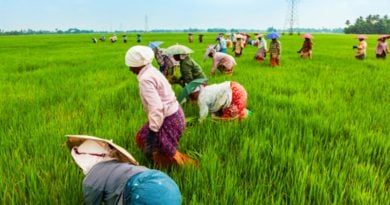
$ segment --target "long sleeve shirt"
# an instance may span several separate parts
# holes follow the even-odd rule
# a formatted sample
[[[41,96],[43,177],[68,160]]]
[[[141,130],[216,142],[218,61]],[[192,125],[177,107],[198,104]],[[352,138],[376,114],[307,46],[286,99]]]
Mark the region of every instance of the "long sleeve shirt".
[[[188,56],[180,62],[180,66],[181,78],[185,81],[183,82],[188,83],[194,80],[194,79],[205,78],[206,78],[206,76],[203,72],[201,67],[191,58]]]
[[[222,49],[226,49],[227,47],[227,42],[225,38],[221,37],[219,43],[219,44],[221,48]]]
[[[280,42],[276,40],[277,41],[271,41],[269,51],[272,57],[274,55],[276,56],[280,56],[281,52],[281,44]]]
[[[367,42],[363,40],[364,41],[360,41],[357,47],[356,56],[358,56],[362,55],[366,56]]]
[[[388,47],[387,42],[378,42],[376,49],[376,54],[382,54],[383,52],[387,52],[385,53],[389,52],[389,48]]]
[[[171,67],[175,66],[175,60],[171,57],[167,55],[163,54],[163,50],[159,48],[157,48],[157,50],[155,54],[155,57],[157,61],[160,66],[164,66],[168,68],[173,68]]]
[[[198,98],[199,114],[200,116],[199,121],[200,121],[204,120],[207,116],[209,112],[214,113],[226,108],[226,107],[231,106],[230,105],[232,101],[232,91],[230,87],[230,81],[228,81],[218,84],[210,85],[203,88],[201,88]]]
[[[146,65],[140,72],[137,77],[139,82],[140,94],[144,109],[148,116],[149,124],[149,128],[153,131],[158,132],[163,122],[165,117],[169,116],[176,112],[179,108],[179,103],[177,102],[175,94],[166,78],[155,68],[150,65]]]
[[[260,49],[261,48],[265,48],[263,49],[267,50],[267,43],[265,39],[263,38],[260,40],[258,40],[258,48]]]
[[[309,40],[305,40],[303,44],[301,49],[299,50],[302,52],[308,52],[312,50],[312,46],[313,46],[312,42]]]
[[[213,65],[211,71],[213,74],[219,66],[223,66],[231,70],[236,64],[235,59],[231,56],[227,54],[218,52],[216,52],[213,57]]]
[[[99,205],[103,203],[103,202],[107,205],[115,205],[117,204],[127,182],[131,177],[141,172],[148,170],[148,168],[141,166],[137,166],[130,164],[126,163],[122,163],[114,160],[115,161],[109,161],[101,162],[93,166],[91,170],[88,173],[83,181],[83,191],[85,204],[90,205]]]

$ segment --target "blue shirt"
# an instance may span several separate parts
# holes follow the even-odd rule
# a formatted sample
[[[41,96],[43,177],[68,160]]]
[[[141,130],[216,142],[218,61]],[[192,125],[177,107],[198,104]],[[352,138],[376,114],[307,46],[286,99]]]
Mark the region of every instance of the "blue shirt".
[[[83,182],[83,192],[84,196],[85,204],[90,205],[99,205],[103,202],[107,205],[112,205],[117,204],[127,182],[130,178],[136,174],[150,169],[142,166],[136,166],[128,163],[124,163],[113,160],[111,161],[107,161],[101,162],[93,166],[86,176]]]

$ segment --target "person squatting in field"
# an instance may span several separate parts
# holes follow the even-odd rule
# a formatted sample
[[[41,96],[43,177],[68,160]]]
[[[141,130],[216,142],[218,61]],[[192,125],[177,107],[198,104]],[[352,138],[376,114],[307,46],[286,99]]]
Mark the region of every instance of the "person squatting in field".
[[[197,102],[199,107],[199,122],[203,121],[207,117],[209,112],[211,112],[213,118],[224,120],[239,119],[241,120],[246,118],[251,115],[251,111],[246,109],[247,97],[247,93],[244,87],[238,83],[233,81],[225,81],[225,82],[217,84],[208,85],[196,83],[191,84],[191,83],[186,86],[186,89],[190,91],[189,98],[193,101]],[[183,99],[179,99],[180,102]]]
[[[140,94],[141,100],[148,117],[148,120],[136,135],[136,143],[143,151],[148,158],[153,160],[157,166],[163,166],[195,164],[198,163],[188,156],[179,152],[177,148],[180,139],[185,129],[185,117],[182,109],[176,99],[175,94],[166,78],[155,68],[151,64],[154,57],[154,54],[151,48],[144,46],[133,46],[127,52],[125,58],[125,63],[137,77],[139,84]]]
[[[115,43],[117,40],[117,36],[115,34],[109,38],[111,42],[111,43]]]
[[[180,85],[184,87],[186,83],[187,84],[195,79],[203,78],[207,78],[203,71],[200,65],[193,60],[189,55],[189,54],[184,53],[180,53],[178,54],[172,55],[175,60],[180,62],[180,69],[181,77],[177,81]]]
[[[161,171],[149,169],[143,166],[136,165],[128,161],[124,162],[120,160],[119,153],[125,152],[119,150],[105,142],[87,139],[78,146],[71,146],[71,155],[78,166],[82,169],[85,176],[82,184],[82,188],[84,197],[84,203],[88,205],[98,205],[102,204],[111,205],[137,205],[135,204],[144,205],[181,205],[181,193],[176,183],[167,175]]]
[[[208,57],[212,58],[213,62],[213,64],[211,70],[211,74],[212,76],[215,75],[216,70],[218,69],[221,73],[229,75],[232,75],[233,73],[234,65],[235,67],[236,63],[235,59],[231,56],[225,53],[217,52],[216,51],[214,48],[214,46],[209,46],[207,49],[203,59],[203,61],[207,60]]]
[[[169,82],[173,84],[174,82],[173,78],[175,73],[176,61],[172,58],[174,57],[164,54],[163,49],[158,46],[164,42],[151,42],[149,45],[149,46],[153,51],[155,55],[155,58],[160,67],[160,72],[167,78]]]

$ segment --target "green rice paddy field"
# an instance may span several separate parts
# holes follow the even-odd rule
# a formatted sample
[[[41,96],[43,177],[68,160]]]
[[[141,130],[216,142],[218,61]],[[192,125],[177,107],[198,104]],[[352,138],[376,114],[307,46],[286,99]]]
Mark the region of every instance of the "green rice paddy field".
[[[256,47],[246,47],[242,57],[236,59],[238,64],[233,76],[223,76],[219,73],[214,77],[210,77],[209,83],[219,83],[231,79],[242,84],[248,92],[248,108],[254,112],[250,119],[242,122],[215,122],[210,119],[188,126],[180,142],[179,150],[199,160],[199,167],[175,168],[165,171],[179,184],[184,204],[388,204],[390,199],[390,60],[375,60],[376,34],[368,37],[368,58],[363,61],[355,60],[352,46],[358,43],[352,35],[316,34],[314,39],[313,60],[301,60],[296,52],[301,47],[303,40],[297,35],[280,37],[283,48],[280,68],[270,68],[268,59],[263,63],[254,62]],[[147,119],[141,104],[136,76],[130,72],[124,63],[124,56],[129,47],[136,44],[136,36],[132,33],[127,44],[121,42],[121,36],[116,44],[108,42],[93,44],[91,40],[94,35],[66,35],[0,36],[0,204],[83,204],[82,187],[83,174],[73,161],[66,145],[66,134],[84,134],[111,139],[131,152],[141,165],[154,167],[136,147],[134,136]],[[160,47],[167,47],[176,43],[187,45],[195,51],[192,56],[203,68],[206,74],[210,74],[211,60],[202,62],[204,52],[208,44],[214,43],[215,34],[206,34],[204,44],[187,42],[187,33],[175,34],[143,34],[142,46],[157,40],[166,42]],[[183,108],[187,117],[197,117],[199,108],[187,103]],[[178,95],[180,87],[176,85],[172,87]]]

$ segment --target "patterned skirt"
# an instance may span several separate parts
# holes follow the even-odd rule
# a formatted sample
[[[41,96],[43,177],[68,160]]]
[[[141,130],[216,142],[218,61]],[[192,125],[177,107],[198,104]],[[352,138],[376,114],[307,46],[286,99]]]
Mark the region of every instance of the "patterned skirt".
[[[221,117],[224,118],[234,118],[238,116],[239,119],[243,119],[246,118],[247,114],[246,104],[247,102],[247,94],[245,89],[243,86],[236,82],[231,81],[230,85],[232,92],[232,100],[231,105],[224,109],[222,114]]]
[[[266,55],[266,50],[263,48],[259,48],[256,54],[255,58],[258,62],[262,62],[264,59]]]
[[[160,154],[169,157],[173,157],[177,150],[178,143],[185,129],[186,124],[185,123],[185,117],[183,111],[181,107],[179,107],[178,111],[171,115],[165,118],[162,125],[160,129],[156,135],[156,140],[154,150]],[[145,145],[146,139],[149,133],[149,122],[147,122],[139,131],[136,136],[136,142],[139,148],[143,149]]]
[[[270,63],[272,67],[279,66],[280,64],[279,58],[275,55],[272,55],[271,53],[270,62]]]
[[[312,51],[310,50],[308,51],[301,51],[300,56],[302,57],[300,58],[307,59],[311,59],[312,55]]]

